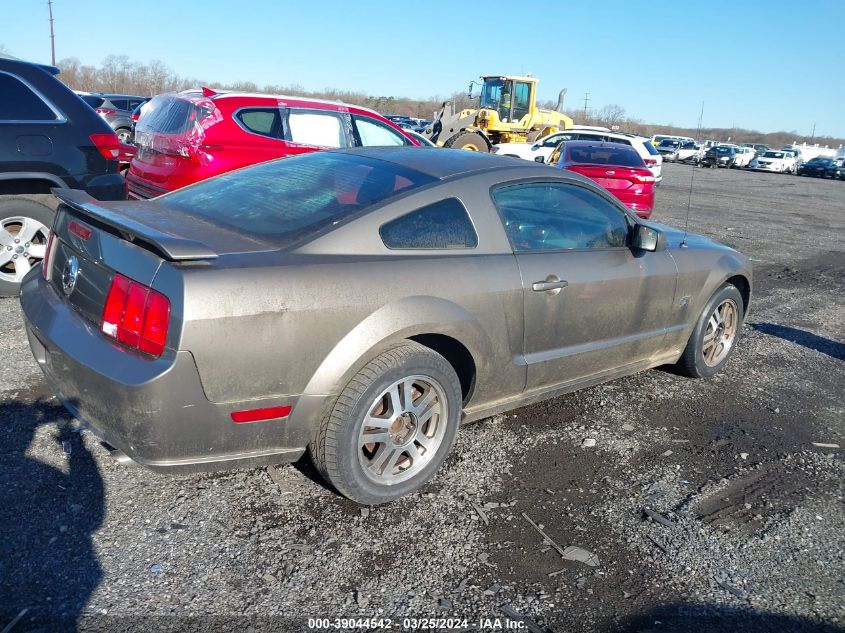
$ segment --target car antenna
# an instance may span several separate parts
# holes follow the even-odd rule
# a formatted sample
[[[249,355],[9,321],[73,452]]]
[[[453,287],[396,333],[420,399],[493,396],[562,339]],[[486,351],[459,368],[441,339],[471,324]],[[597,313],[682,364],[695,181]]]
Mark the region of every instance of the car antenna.
[[[695,164],[692,165],[688,200],[688,204],[686,212],[684,231],[683,238],[679,246],[683,248],[687,247],[686,239],[687,239],[689,219],[691,206],[691,198],[692,194],[695,169]],[[697,138],[700,142],[702,121],[703,117],[704,101],[702,101],[698,125]]]

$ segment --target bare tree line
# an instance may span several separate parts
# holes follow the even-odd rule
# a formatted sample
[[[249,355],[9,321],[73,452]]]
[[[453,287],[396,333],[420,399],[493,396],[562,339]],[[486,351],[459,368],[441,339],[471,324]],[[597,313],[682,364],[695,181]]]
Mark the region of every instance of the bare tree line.
[[[248,81],[226,84],[179,76],[161,61],[153,60],[146,64],[135,61],[124,55],[110,55],[97,67],[83,64],[76,58],[63,59],[58,64],[62,71],[58,77],[73,89],[94,92],[111,92],[150,96],[166,92],[204,86],[213,88],[338,100],[351,104],[364,106],[385,114],[399,114],[429,119],[445,100],[453,101],[458,109],[472,107],[474,103],[465,92],[456,92],[446,97],[436,96],[421,100],[404,97],[370,95],[360,92],[327,88],[321,91],[308,91],[298,84],[260,86]],[[620,130],[646,135],[660,133],[699,137],[698,129],[694,128],[649,123],[629,116],[621,105],[609,104],[586,113],[582,110],[570,109],[565,111],[576,123],[587,125],[617,126]],[[700,137],[722,141],[764,143],[773,147],[779,147],[793,142],[812,141],[794,131],[764,132],[740,128],[709,128],[701,129]],[[821,136],[814,138],[812,142],[835,147],[845,143],[845,139]],[[550,109],[556,107],[556,102],[548,101],[539,105]]]

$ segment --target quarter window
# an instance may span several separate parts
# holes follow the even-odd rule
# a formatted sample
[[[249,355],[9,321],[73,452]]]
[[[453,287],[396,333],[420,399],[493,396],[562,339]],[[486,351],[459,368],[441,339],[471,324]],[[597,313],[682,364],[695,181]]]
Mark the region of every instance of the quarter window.
[[[614,205],[598,195],[581,186],[555,183],[533,183],[508,187],[494,191],[493,198],[499,210],[514,251],[529,251],[614,248],[627,246],[629,226],[626,215]]]
[[[478,243],[477,235],[466,210],[462,203],[457,198],[448,198],[426,206],[404,215],[381,226],[379,232],[383,242],[389,249],[438,249],[475,248]]]
[[[18,79],[8,74],[0,73],[0,117],[0,121],[53,121],[57,119],[56,115],[46,103],[26,85]]]
[[[243,126],[250,131],[257,134],[274,138],[281,138],[281,116],[278,108],[252,108],[238,111],[237,118]]]
[[[407,140],[397,132],[388,126],[374,119],[353,115],[353,120],[355,124],[362,146],[366,147],[371,146],[400,146],[408,144]]]
[[[332,148],[341,148],[347,146],[345,131],[340,117],[331,112],[303,111],[291,110],[288,119],[290,139],[294,143]]]

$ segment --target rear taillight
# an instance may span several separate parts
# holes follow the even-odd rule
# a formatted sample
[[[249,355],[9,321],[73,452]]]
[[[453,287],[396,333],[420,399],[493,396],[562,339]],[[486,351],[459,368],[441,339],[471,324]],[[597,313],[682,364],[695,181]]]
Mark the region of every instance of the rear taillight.
[[[170,302],[164,295],[118,273],[112,281],[106,300],[100,329],[108,336],[115,339],[128,347],[136,349],[156,357],[163,353],[169,325]]]
[[[109,160],[115,159],[120,155],[118,136],[114,133],[97,133],[95,134],[91,134],[89,138],[103,156]]]
[[[649,175],[636,173],[632,175],[632,180],[636,183],[651,183],[655,182],[655,177],[648,172]]]
[[[42,261],[42,275],[45,280],[50,280],[50,262],[52,257],[52,253],[55,233],[52,229],[49,234],[44,257]]]
[[[101,115],[112,115],[116,114],[116,110],[114,109],[102,108],[98,108],[97,107],[96,112]]]
[[[132,120],[136,122],[139,120],[140,114],[138,113],[133,113],[132,116]]]
[[[657,163],[657,159],[651,158],[645,158],[644,161],[646,165],[656,165]]]

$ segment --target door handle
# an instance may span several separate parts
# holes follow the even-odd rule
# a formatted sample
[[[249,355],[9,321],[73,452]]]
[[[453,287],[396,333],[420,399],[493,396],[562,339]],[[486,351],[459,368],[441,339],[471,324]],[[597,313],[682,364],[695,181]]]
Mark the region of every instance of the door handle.
[[[534,282],[532,286],[533,291],[537,292],[552,291],[556,290],[558,291],[568,286],[568,282],[564,280],[561,280],[553,276],[549,276],[548,280]]]

